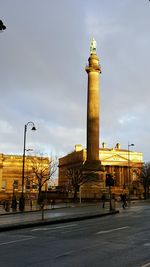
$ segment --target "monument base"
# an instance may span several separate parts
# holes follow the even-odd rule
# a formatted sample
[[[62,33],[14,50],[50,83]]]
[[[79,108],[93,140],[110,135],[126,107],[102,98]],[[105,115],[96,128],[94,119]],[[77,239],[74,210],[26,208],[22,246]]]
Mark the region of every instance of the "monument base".
[[[83,166],[83,171],[89,172],[87,171],[92,172],[101,172],[99,171],[103,172],[105,171],[105,167],[102,165],[101,164],[100,160],[94,160],[90,161],[85,161],[84,165]]]

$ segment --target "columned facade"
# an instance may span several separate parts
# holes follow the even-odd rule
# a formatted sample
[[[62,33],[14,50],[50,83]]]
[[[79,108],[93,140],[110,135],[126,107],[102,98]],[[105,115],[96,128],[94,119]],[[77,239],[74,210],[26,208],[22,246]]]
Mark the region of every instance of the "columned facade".
[[[114,179],[116,183],[112,190],[115,194],[119,195],[124,189],[128,190],[129,185],[133,185],[135,181],[139,181],[140,174],[143,163],[143,154],[140,152],[130,151],[130,163],[129,165],[128,151],[127,149],[115,148],[105,148],[99,148],[99,158],[101,159],[101,163],[105,170],[101,176],[101,180],[98,186],[93,194],[97,194],[98,198],[102,192],[107,190],[105,184],[106,174],[108,173],[112,174]],[[71,167],[71,168],[82,165],[86,159],[87,153],[86,149],[83,149],[80,144],[80,149],[77,149],[77,146],[75,146],[75,150],[71,153],[59,159],[59,174],[58,181],[59,185],[64,187],[69,183],[69,178],[67,174],[67,170]],[[129,179],[129,167],[130,169],[130,182]],[[89,197],[94,197],[90,194],[89,192]],[[94,187],[94,181],[93,184]]]

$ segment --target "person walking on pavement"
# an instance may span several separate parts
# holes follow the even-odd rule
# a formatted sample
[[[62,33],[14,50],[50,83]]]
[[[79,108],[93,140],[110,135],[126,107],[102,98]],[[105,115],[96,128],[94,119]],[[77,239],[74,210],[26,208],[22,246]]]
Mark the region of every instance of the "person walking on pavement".
[[[17,202],[15,194],[14,196],[13,194],[11,206],[13,212],[15,212],[17,209]]]
[[[124,194],[121,194],[121,200],[123,204],[122,205],[123,209],[125,209],[127,205],[127,202],[126,193],[122,193]]]
[[[10,204],[9,200],[7,200],[5,206],[5,211],[8,212],[10,211]]]
[[[51,201],[51,209],[54,209],[55,201],[53,198]]]
[[[105,204],[106,198],[105,194],[102,194],[101,201],[102,199],[102,208],[105,208]]]
[[[32,199],[30,199],[30,208],[32,211],[32,207],[33,203],[32,204]]]

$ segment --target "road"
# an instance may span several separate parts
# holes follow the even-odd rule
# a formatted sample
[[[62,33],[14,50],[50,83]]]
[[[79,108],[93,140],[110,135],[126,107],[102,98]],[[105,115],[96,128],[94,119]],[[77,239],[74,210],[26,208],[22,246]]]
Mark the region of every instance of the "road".
[[[70,223],[46,226],[35,228],[31,228],[2,233],[0,233],[0,267],[31,267],[83,267],[150,267],[150,204],[146,203],[142,204],[138,203],[125,210],[121,210],[119,214],[111,216]]]

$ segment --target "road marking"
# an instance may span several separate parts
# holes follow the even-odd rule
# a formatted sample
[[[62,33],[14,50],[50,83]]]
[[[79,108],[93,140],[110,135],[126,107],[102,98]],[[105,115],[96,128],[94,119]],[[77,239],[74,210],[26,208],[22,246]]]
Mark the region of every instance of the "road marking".
[[[64,234],[68,233],[67,234],[71,232],[71,233],[79,231],[83,231],[83,228],[79,228],[75,229],[67,230],[60,233]]]
[[[40,231],[46,231],[50,229],[48,228],[34,228],[36,229],[32,229],[31,232]]]
[[[69,256],[75,252],[75,250],[70,250],[72,251],[68,251],[63,254],[60,254],[55,257],[56,259],[59,258]]]
[[[31,230],[31,232],[37,231],[41,231],[54,230],[65,228],[77,226],[77,224],[69,224],[71,225],[59,226],[51,228],[50,227],[48,228],[36,228]]]
[[[150,243],[145,243],[144,246],[150,246]]]
[[[17,240],[11,241],[0,243],[0,246],[14,243],[21,242],[33,239],[36,237],[29,237],[31,238],[26,238]]]
[[[103,234],[112,232],[122,230],[129,228],[129,226],[124,226],[126,227],[122,227],[108,230],[100,231],[95,234]]]
[[[142,267],[149,267],[150,266],[150,262],[146,264],[141,266]]]

